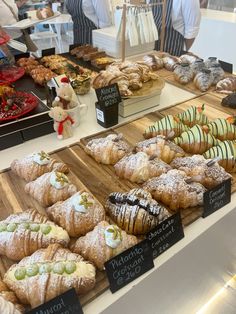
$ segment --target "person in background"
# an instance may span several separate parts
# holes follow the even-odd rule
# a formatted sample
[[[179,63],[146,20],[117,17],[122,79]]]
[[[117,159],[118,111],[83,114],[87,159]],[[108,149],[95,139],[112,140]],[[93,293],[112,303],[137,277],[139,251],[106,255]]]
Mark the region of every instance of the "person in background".
[[[207,8],[208,6],[208,2],[210,1],[206,0],[200,0],[200,7],[203,8]]]
[[[200,5],[199,0],[166,0],[166,21],[165,30],[164,51],[169,53],[173,55],[180,56],[183,50],[188,51],[191,47],[193,45],[194,41],[197,36],[199,31],[201,18]],[[160,36],[162,24],[162,13],[163,7],[159,5],[160,6],[153,6],[152,8],[155,22]],[[156,42],[155,47],[156,50],[160,50],[160,40]],[[155,0],[152,0],[148,3],[155,3]]]
[[[92,44],[92,30],[99,28],[109,27],[111,24],[111,18],[110,5],[109,0],[66,0],[66,7],[68,12],[72,17],[73,22],[74,44]]]

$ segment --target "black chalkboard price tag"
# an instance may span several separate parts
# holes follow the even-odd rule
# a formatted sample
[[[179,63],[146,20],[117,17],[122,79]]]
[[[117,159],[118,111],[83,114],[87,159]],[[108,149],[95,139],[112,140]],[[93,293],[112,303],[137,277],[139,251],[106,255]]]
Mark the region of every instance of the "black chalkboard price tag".
[[[225,62],[226,61],[219,60],[219,62],[221,66],[224,71],[232,74],[233,72],[233,64]]]
[[[50,48],[42,50],[42,57],[46,56],[55,55],[55,46],[54,48]]]
[[[28,312],[26,313],[31,314],[42,314],[46,313],[57,314],[83,314],[83,311],[78,297],[74,288],[73,288],[49,301],[46,303],[39,306]]]
[[[231,202],[231,179],[229,179],[212,189],[204,193],[204,209],[202,217],[205,218],[221,208],[227,204]]]
[[[184,237],[184,233],[180,213],[177,213],[165,220],[147,234],[147,239],[150,243],[152,248],[153,254],[153,258],[157,257],[163,253],[172,246],[179,241]]]
[[[122,101],[118,86],[117,84],[113,84],[111,85],[96,89],[95,90],[99,104],[104,106],[106,107],[110,106],[117,105]]]
[[[114,293],[154,267],[153,259],[152,256],[152,252],[150,244],[146,239],[133,247],[127,250],[113,258],[105,263],[105,268],[108,278],[111,292]]]

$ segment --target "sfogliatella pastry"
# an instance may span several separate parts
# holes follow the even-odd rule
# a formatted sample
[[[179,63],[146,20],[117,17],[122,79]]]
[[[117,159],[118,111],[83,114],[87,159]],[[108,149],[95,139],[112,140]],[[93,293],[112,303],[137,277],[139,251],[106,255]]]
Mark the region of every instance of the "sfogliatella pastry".
[[[204,68],[205,68],[205,64],[203,59],[197,59],[191,64],[191,68],[193,72],[194,76]]]
[[[234,117],[230,117],[226,119],[222,118],[219,118],[209,123],[205,126],[204,125],[204,130],[207,132],[209,132],[216,138],[222,141],[227,140],[235,140],[236,138],[236,126],[232,123],[234,123],[235,119]]]
[[[177,64],[174,70],[174,77],[176,81],[183,85],[187,84],[192,81],[193,77],[193,72],[189,64],[187,63],[183,63],[181,64]]]
[[[127,193],[118,193],[120,192],[111,193],[106,203],[106,210],[111,218],[121,229],[125,230],[128,234],[139,235],[143,235],[150,231],[157,226],[157,225],[170,216],[170,215],[166,208],[155,201],[150,193],[142,189],[134,189]]]
[[[202,92],[206,92],[211,86],[213,82],[213,77],[210,70],[205,68],[202,69],[202,70],[197,73],[194,79],[194,83],[197,88]]]
[[[39,249],[44,248],[53,243],[58,243],[64,246],[67,246],[70,240],[67,232],[47,219],[48,218],[40,214],[35,210],[28,210],[18,214],[11,215],[6,219],[0,222],[0,255],[4,255],[13,260],[18,261],[25,257],[30,255]]]
[[[219,141],[212,135],[204,131],[201,126],[197,125],[196,125],[187,131],[182,133],[181,136],[174,139],[174,142],[182,148],[186,153],[195,154],[202,154],[212,147],[216,145]]]
[[[224,168],[220,166],[216,160],[210,159],[206,159],[201,155],[194,155],[190,157],[178,158],[174,159],[171,164],[172,167],[185,172],[189,177],[191,177],[194,182],[199,182],[208,189],[213,188],[231,177],[225,170]]]
[[[149,180],[144,184],[144,188],[151,193],[154,198],[170,208],[171,210],[176,211],[182,208],[186,208],[198,206],[203,204],[203,195],[206,190],[204,186],[199,183],[193,182],[189,182],[191,178],[186,175],[185,172],[179,170],[173,169],[157,178],[153,178]]]
[[[132,182],[138,183],[142,183],[153,177],[161,175],[163,173],[165,173],[171,169],[169,165],[155,156],[151,157],[144,152],[137,152],[137,153],[129,155],[124,156],[119,162],[114,165],[115,171],[119,178],[127,179]]]
[[[213,80],[212,84],[215,85],[221,80],[224,79],[225,75],[225,73],[220,64],[218,63],[214,64],[213,63],[209,69],[211,72]]]
[[[19,160],[18,159],[14,160],[11,164],[11,170],[16,174],[28,182],[34,180],[39,177],[45,173],[53,171],[53,170],[65,173],[69,172],[67,165],[52,158],[46,153],[43,151],[40,152],[31,154]]]
[[[128,235],[125,231],[122,231],[119,227],[115,225],[110,225],[107,221],[102,221],[91,231],[84,236],[79,238],[71,248],[73,252],[80,254],[87,260],[91,261],[98,269],[103,270],[105,261],[107,261],[138,243],[138,241],[136,237],[132,235]]]
[[[144,152],[150,156],[156,156],[162,160],[167,163],[170,163],[174,158],[183,156],[186,154],[185,153],[182,148],[181,148],[174,143],[167,139],[166,138],[166,137],[161,135],[157,135],[157,136],[138,143],[135,147],[135,150],[139,152]]]
[[[63,201],[65,200],[77,192],[77,189],[75,185],[70,183],[68,178],[65,174],[55,171],[51,171],[53,172],[46,173],[41,176],[34,181],[27,183],[25,187],[25,191],[38,201],[41,205],[46,207],[54,204],[59,201]]]
[[[143,135],[146,139],[154,137],[158,135],[163,135],[170,139],[178,136],[183,132],[189,129],[188,128],[188,127],[181,122],[178,118],[171,115],[167,115],[162,119],[156,122],[152,125],[148,127],[145,131]]]
[[[73,253],[57,244],[53,244],[44,249],[40,249],[30,256],[23,259],[17,264],[11,266],[4,276],[4,281],[12,291],[13,290],[19,299],[24,304],[30,304],[32,308],[36,307],[48,301],[74,287],[78,294],[84,294],[93,288],[95,284],[95,269],[93,265],[86,261],[79,255]]]
[[[125,155],[131,151],[131,149],[129,145],[123,140],[123,138],[122,134],[116,135],[118,134],[111,134],[104,138],[93,139],[89,141],[85,148],[85,152],[91,156],[98,162],[104,164],[114,164],[119,160]]]
[[[79,191],[68,199],[63,202],[58,202],[46,210],[49,217],[51,219],[66,230],[70,236],[74,237],[78,237],[84,235],[88,232],[94,229],[94,228],[100,221],[105,220],[105,211],[102,205],[95,199],[91,193],[84,191]]]
[[[24,312],[24,308],[19,302],[14,292],[10,291],[6,285],[1,279],[0,282],[0,313],[5,314],[20,314]]]
[[[229,95],[222,99],[221,105],[226,107],[230,107],[231,108],[236,109],[236,93],[233,93]]]
[[[216,87],[216,91],[220,93],[227,94],[231,94],[235,92],[236,92],[236,77],[234,76],[230,77],[228,77],[221,80],[217,83]]]
[[[211,148],[202,155],[207,159],[212,158],[212,159],[216,158],[218,159],[218,163],[227,171],[231,173],[232,173],[236,172],[236,141],[222,141],[224,142],[219,142],[219,144],[218,145]]]
[[[192,127],[197,124],[200,125],[204,125],[209,123],[208,117],[204,114],[205,108],[204,104],[200,107],[198,107],[192,106],[185,111],[181,113],[180,112],[177,116],[180,120],[180,121],[186,125],[191,128]]]

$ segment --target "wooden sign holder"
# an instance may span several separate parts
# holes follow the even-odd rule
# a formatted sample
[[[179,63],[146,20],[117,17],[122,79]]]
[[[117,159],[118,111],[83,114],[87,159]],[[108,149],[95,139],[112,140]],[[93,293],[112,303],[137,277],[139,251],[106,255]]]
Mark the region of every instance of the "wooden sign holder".
[[[127,11],[128,7],[141,8],[148,8],[154,6],[158,6],[162,5],[163,6],[162,17],[162,25],[160,37],[160,43],[161,41],[160,47],[160,51],[164,52],[163,51],[164,47],[165,31],[166,13],[166,0],[156,0],[158,1],[156,3],[148,4],[141,5],[143,4],[135,5],[131,5],[126,3],[126,0],[125,3],[124,2],[123,6],[117,6],[117,9],[121,9],[123,10],[122,17],[122,62],[126,61],[125,60],[126,49],[125,45],[126,39],[126,27]]]

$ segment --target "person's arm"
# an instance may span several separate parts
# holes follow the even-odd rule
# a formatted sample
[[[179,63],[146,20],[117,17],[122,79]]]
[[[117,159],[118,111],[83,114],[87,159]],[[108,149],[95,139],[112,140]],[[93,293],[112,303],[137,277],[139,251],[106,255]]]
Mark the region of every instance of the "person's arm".
[[[186,48],[187,52],[190,49],[194,42],[198,34],[200,26],[201,16],[200,8],[200,4],[199,0],[182,0],[182,12],[184,23],[184,35]]]
[[[108,0],[92,0],[92,3],[94,7],[97,16],[98,22],[98,27],[102,28],[111,26],[112,22],[111,15],[110,1]]]

